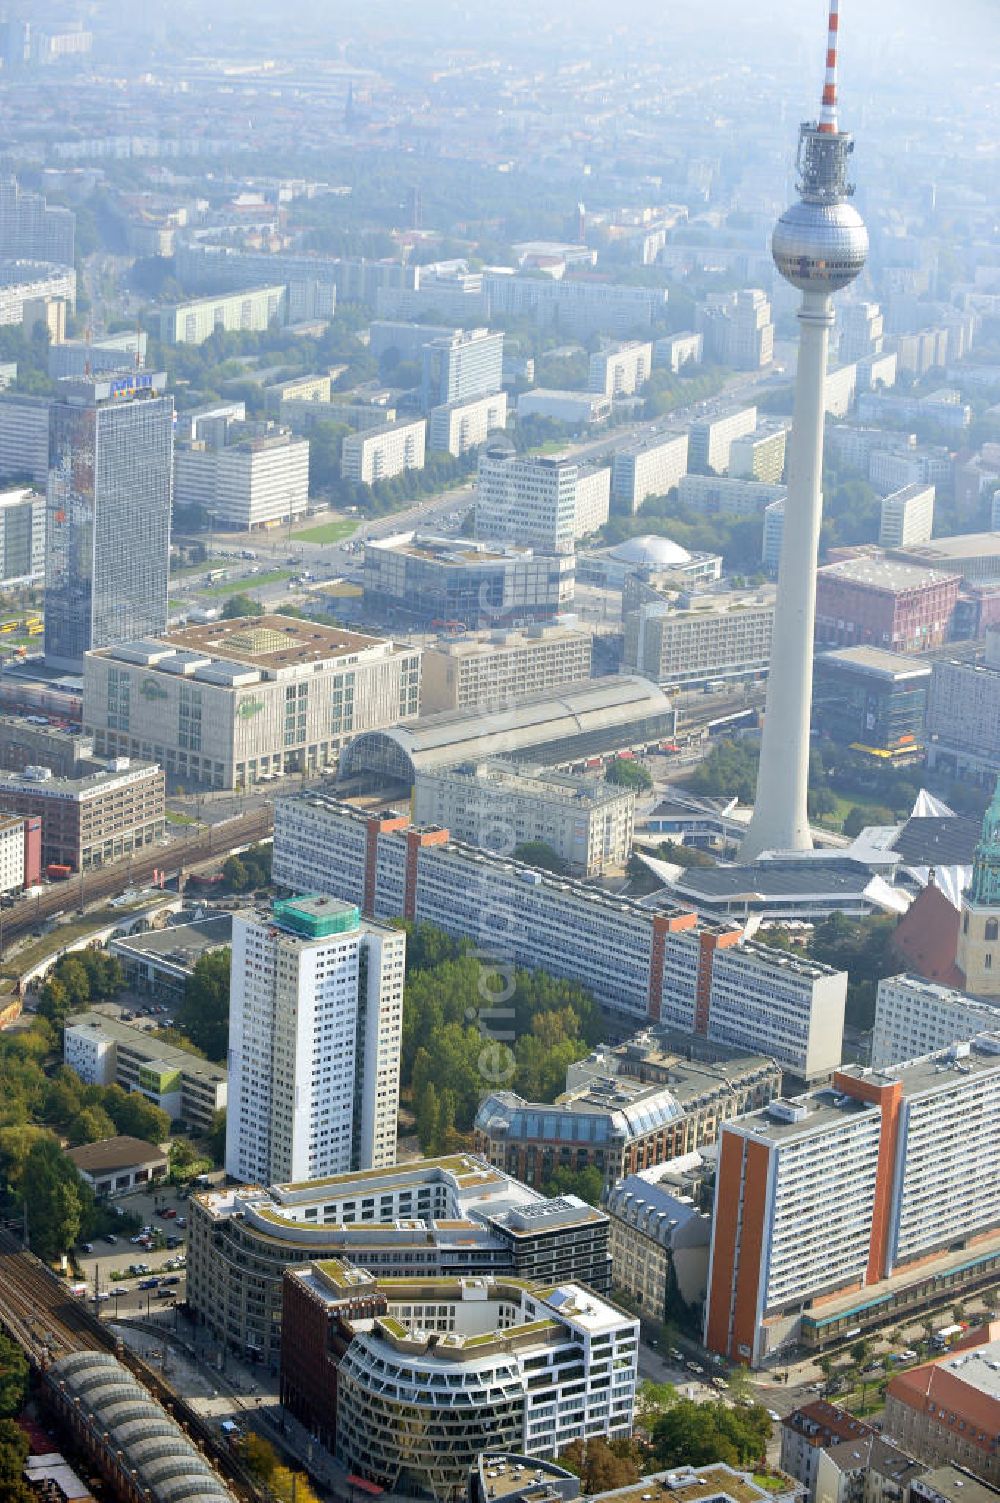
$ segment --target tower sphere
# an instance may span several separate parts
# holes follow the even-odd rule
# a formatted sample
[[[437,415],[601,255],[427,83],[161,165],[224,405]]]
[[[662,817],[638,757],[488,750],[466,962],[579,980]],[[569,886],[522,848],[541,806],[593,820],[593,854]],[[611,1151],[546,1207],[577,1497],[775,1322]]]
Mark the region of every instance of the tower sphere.
[[[772,253],[777,269],[784,278],[801,291],[835,293],[848,285],[860,274],[866,261],[869,243],[867,232],[860,213],[847,201],[820,203],[804,200],[792,205],[779,219],[772,236]]]

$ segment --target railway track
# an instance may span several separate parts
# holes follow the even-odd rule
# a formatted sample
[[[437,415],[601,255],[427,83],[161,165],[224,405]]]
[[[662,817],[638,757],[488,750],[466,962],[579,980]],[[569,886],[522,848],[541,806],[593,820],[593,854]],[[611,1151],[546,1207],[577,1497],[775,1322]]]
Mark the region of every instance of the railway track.
[[[126,886],[148,882],[157,871],[171,876],[239,846],[269,837],[273,827],[273,811],[266,806],[212,827],[197,835],[124,862],[72,877],[49,888],[35,899],[23,900],[18,907],[4,914],[0,926],[0,960],[11,943],[31,932],[42,921],[69,908],[79,908],[118,894]]]

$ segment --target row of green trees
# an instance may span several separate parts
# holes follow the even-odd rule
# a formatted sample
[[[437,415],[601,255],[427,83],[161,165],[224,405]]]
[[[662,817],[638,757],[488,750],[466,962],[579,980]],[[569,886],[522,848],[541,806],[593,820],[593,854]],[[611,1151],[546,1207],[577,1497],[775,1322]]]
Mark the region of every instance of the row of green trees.
[[[20,1346],[5,1335],[0,1334],[0,1503],[33,1503],[35,1495],[24,1481],[23,1471],[29,1450],[29,1443],[26,1435],[16,1423],[14,1418],[22,1409],[28,1392],[28,1369],[26,1360]]]

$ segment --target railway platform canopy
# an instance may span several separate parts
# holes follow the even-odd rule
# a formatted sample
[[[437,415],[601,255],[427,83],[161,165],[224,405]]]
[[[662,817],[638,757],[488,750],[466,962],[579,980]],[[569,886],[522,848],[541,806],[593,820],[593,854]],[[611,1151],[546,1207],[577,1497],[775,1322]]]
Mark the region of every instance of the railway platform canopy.
[[[346,749],[340,762],[340,781],[361,775],[412,786],[418,771],[499,757],[554,765],[643,745],[675,736],[677,711],[659,686],[641,676],[611,675],[559,687],[501,708],[487,711],[448,711],[427,716],[405,726],[359,735]]]

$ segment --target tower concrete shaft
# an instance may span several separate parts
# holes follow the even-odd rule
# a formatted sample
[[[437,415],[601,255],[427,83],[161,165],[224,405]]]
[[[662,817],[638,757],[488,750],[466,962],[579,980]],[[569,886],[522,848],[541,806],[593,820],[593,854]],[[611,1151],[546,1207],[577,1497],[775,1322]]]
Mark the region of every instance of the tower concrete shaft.
[[[869,240],[860,215],[848,201],[855,191],[848,180],[848,160],[853,150],[853,137],[839,129],[837,91],[837,40],[839,32],[839,0],[830,0],[825,84],[819,121],[801,125],[797,166],[799,198],[779,219],[772,238],[772,254],[779,273],[804,294],[799,316],[801,331],[782,548],[755,808],[740,854],[742,860],[754,860],[767,850],[807,851],[813,848],[807,813],[807,795],[817,563],[822,507],[821,491],[827,355],[833,316],[832,295],[850,284],[864,270]]]
[[[822,511],[821,489],[826,372],[830,331],[834,321],[832,298],[825,292],[806,292],[798,317],[801,331],[782,544],[761,755],[754,813],[740,852],[742,860],[756,859],[765,849],[808,850],[812,848],[807,803],[817,559]]]

